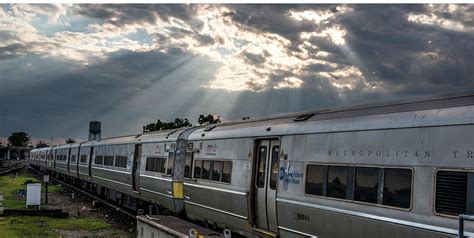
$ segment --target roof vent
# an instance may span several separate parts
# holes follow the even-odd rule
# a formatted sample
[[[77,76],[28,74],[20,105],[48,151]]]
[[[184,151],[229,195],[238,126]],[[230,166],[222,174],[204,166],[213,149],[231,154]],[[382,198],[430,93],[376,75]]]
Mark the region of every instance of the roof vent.
[[[293,120],[295,121],[305,121],[309,119],[310,118],[316,114],[313,113],[308,113],[310,114],[306,114],[300,115]]]
[[[210,131],[217,127],[217,125],[211,125],[207,127],[203,130],[206,131]]]

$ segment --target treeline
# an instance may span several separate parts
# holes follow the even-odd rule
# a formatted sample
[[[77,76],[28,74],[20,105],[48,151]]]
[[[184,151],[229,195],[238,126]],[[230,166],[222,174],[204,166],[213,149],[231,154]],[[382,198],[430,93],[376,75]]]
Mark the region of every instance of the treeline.
[[[187,118],[175,118],[175,120],[171,122],[162,121],[159,119],[155,122],[150,123],[144,126],[143,127],[143,132],[159,131],[162,130],[175,129],[189,127],[193,126],[189,121]],[[204,116],[206,115],[201,115],[199,116],[197,122],[198,120],[199,125],[207,125],[216,124],[221,122],[220,117],[209,114],[210,115]]]

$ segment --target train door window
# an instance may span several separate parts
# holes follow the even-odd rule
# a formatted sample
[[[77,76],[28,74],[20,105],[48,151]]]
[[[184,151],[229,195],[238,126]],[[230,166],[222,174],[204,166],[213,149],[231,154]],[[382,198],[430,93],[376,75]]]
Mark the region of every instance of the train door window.
[[[107,166],[113,166],[114,162],[114,156],[104,156],[104,162],[103,164]]]
[[[266,167],[267,151],[267,147],[265,146],[260,146],[257,160],[257,169],[256,174],[257,172],[256,181],[256,186],[259,188],[263,188],[265,183],[265,173]]]
[[[187,152],[186,155],[185,163],[184,178],[191,178],[192,164],[193,153],[191,152]]]
[[[127,156],[116,156],[115,159],[115,165],[113,166],[117,167],[126,168],[127,164],[128,158]]]
[[[355,183],[354,200],[364,202],[377,204],[378,200],[379,175],[379,168],[367,167],[356,167],[355,178]]]
[[[328,166],[327,186],[327,190],[326,193],[328,197],[346,199],[347,191],[348,168],[349,167],[343,166]]]
[[[468,182],[468,173],[459,171],[438,171],[436,175],[436,182],[435,205],[435,210],[437,213],[456,216],[460,214],[467,214]]]
[[[201,179],[210,179],[211,167],[211,161],[209,160],[204,160],[203,163],[202,170],[202,174]]]
[[[306,174],[305,193],[308,194],[321,196],[323,195],[324,175],[324,166],[318,165],[308,165],[307,168]]]
[[[215,161],[213,162],[212,171],[212,180],[215,181],[221,181],[222,168],[223,162],[221,161]]]
[[[173,170],[174,160],[175,154],[174,152],[170,152],[169,155],[168,161],[167,165],[166,174],[171,175]]]
[[[383,205],[385,205],[403,208],[410,208],[411,195],[412,171],[408,169],[398,169],[386,168],[385,171],[383,195]]]
[[[272,147],[271,158],[271,162],[270,167],[271,165],[270,184],[270,189],[274,190],[276,189],[277,177],[279,170],[278,166],[279,152],[279,147],[280,146],[276,145]]]
[[[231,179],[232,167],[232,162],[230,161],[224,161],[223,164],[222,176],[222,180],[221,181],[226,183],[230,183]]]
[[[103,164],[103,156],[98,155],[95,157],[95,161],[94,164],[99,164],[99,165]]]
[[[199,179],[201,178],[202,168],[202,162],[204,161],[200,160],[196,160],[195,162],[194,173],[194,178],[198,178]]]
[[[87,161],[87,155],[81,155],[80,158],[80,163],[86,163]]]

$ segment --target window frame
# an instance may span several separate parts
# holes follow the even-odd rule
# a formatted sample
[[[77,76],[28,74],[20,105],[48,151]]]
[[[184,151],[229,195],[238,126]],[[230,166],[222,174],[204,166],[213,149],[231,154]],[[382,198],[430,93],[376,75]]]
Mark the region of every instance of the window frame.
[[[397,210],[410,212],[413,208],[413,199],[415,187],[414,186],[415,175],[415,171],[413,167],[409,166],[405,167],[401,166],[374,165],[360,164],[352,164],[330,163],[317,163],[309,162],[304,164],[305,168],[305,174],[303,178],[305,186],[306,186],[307,169],[308,165],[333,166],[344,166],[349,167],[349,176],[352,176],[354,178],[348,178],[352,184],[348,184],[347,186],[352,188],[351,194],[353,194],[351,199],[345,199],[330,197],[326,196],[326,191],[323,190],[323,195],[315,195],[306,193],[306,189],[304,189],[304,196],[339,201],[344,202],[348,202],[358,204],[392,209]],[[385,168],[394,169],[407,169],[411,170],[411,185],[410,204],[409,208],[405,208],[385,205],[376,203],[377,204],[354,200],[355,182],[355,167],[372,167],[384,170]],[[350,169],[354,169],[354,173],[350,174]],[[325,176],[326,180],[327,174],[323,176]],[[327,169],[324,170],[328,173]],[[324,187],[328,185],[325,184]],[[322,182],[326,183],[326,181]]]

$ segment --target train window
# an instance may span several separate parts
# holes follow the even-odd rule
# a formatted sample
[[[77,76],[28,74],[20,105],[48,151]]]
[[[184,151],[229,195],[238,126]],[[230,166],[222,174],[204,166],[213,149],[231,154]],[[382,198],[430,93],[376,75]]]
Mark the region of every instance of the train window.
[[[103,156],[100,156],[96,155],[95,158],[94,164],[101,164],[99,165],[103,164]]]
[[[279,150],[279,146],[277,145],[275,146],[273,146],[271,154],[271,164],[270,185],[270,189],[275,190],[276,188],[277,177],[279,170],[278,166]]]
[[[211,161],[207,160],[205,160],[204,162],[203,160],[202,173],[201,179],[210,179]]]
[[[213,162],[212,171],[212,176],[211,176],[213,181],[221,181],[222,167],[223,162],[221,161],[215,161]]]
[[[174,152],[170,152],[169,154],[169,158],[168,160],[166,174],[171,175],[173,170],[174,163],[174,159],[175,155]]]
[[[127,163],[128,157],[126,156],[116,156],[115,159],[115,167],[117,167],[126,168],[127,167]]]
[[[398,169],[386,168],[385,171],[384,183],[383,196],[383,205],[385,205],[403,208],[410,208],[411,193],[412,171],[408,169]]]
[[[107,166],[113,166],[114,162],[114,156],[104,156],[104,162],[103,164]]]
[[[147,171],[163,173],[165,173],[166,165],[166,158],[158,157],[147,157],[146,170]]]
[[[324,172],[324,166],[316,165],[308,165],[307,168],[306,174],[305,193],[313,195],[323,196]]]
[[[224,161],[223,164],[222,177],[221,181],[226,183],[230,183],[231,179],[232,166],[232,162],[230,161]]]
[[[185,163],[184,178],[191,178],[191,170],[193,154],[192,152],[187,152],[186,155]]]
[[[256,185],[259,188],[263,188],[265,183],[266,160],[267,158],[267,147],[265,146],[260,146],[259,151],[258,157],[257,158]]]
[[[327,187],[326,193],[328,197],[339,198],[345,199],[347,194],[347,189],[348,171],[348,167],[344,166],[328,166]]]
[[[201,178],[201,174],[202,162],[204,161],[200,160],[196,160],[195,162],[194,173],[194,178]]]
[[[458,214],[467,214],[467,198],[468,194],[467,190],[468,186],[468,172],[452,171],[438,171],[436,175],[436,182],[435,205],[435,210],[437,213],[457,216]]]
[[[364,202],[377,204],[378,198],[379,174],[379,168],[367,167],[356,167],[355,178],[355,182],[354,201],[360,201]]]
[[[87,155],[81,155],[80,158],[80,163],[86,163],[87,161]]]
[[[76,155],[71,155],[71,162],[75,162],[76,160]]]

